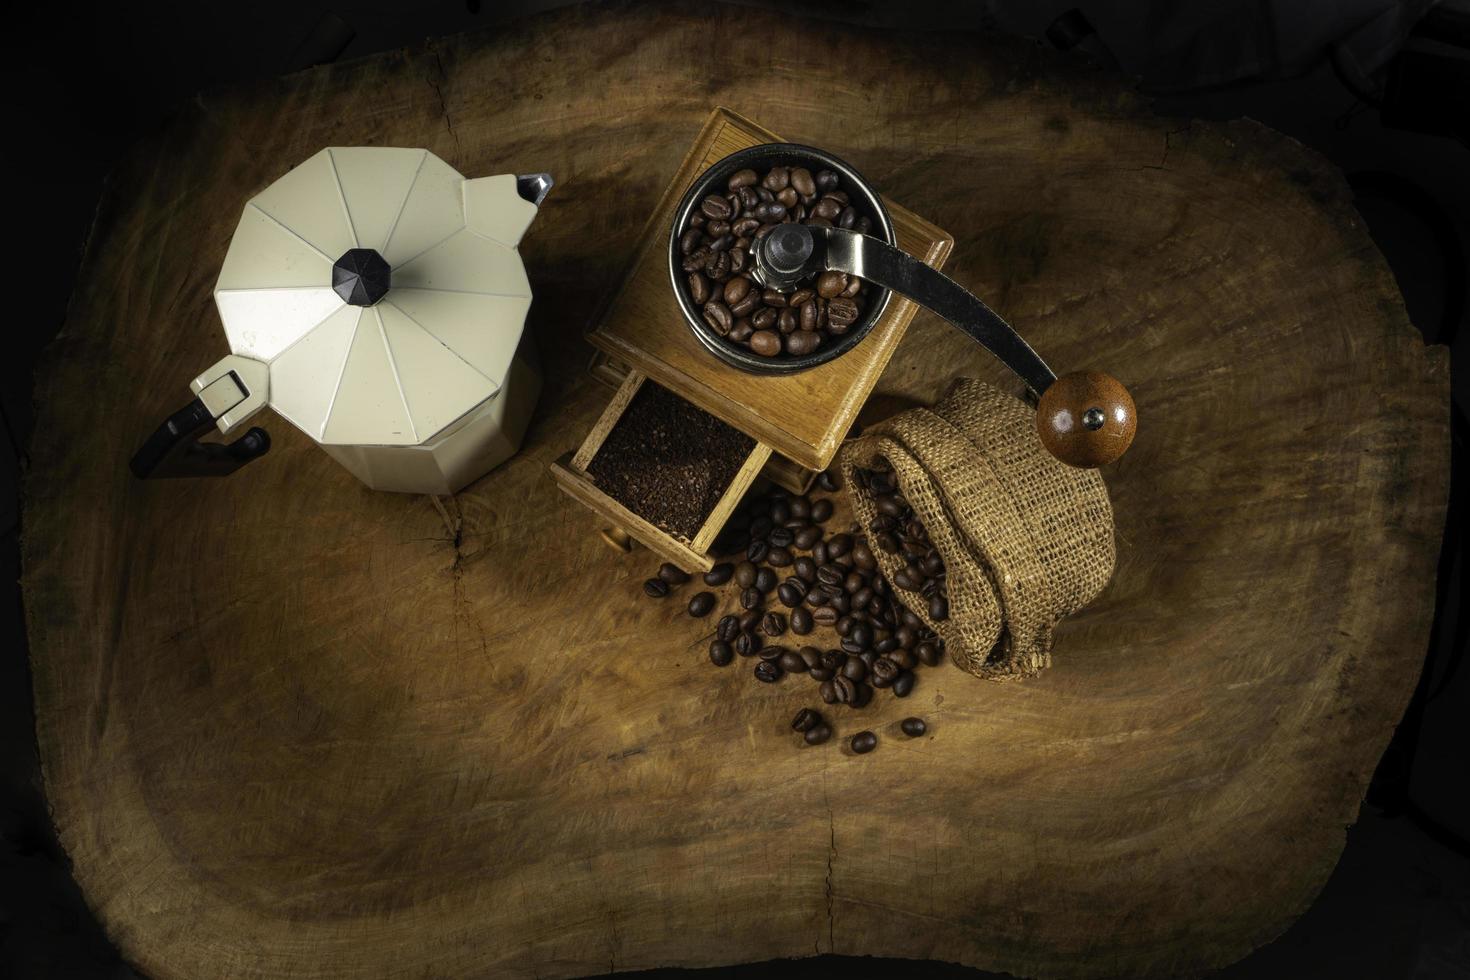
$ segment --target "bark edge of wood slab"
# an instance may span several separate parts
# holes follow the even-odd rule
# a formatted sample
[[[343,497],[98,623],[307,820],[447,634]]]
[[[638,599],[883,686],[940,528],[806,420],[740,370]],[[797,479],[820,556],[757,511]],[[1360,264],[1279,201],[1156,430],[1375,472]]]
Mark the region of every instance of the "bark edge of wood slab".
[[[1078,371],[1061,376],[1042,393],[1037,405],[1036,424],[1043,446],[1058,460],[1076,468],[1094,468],[1107,465],[1119,459],[1131,446],[1137,431],[1136,407],[1130,393],[1117,379],[1106,373],[1094,371]]]

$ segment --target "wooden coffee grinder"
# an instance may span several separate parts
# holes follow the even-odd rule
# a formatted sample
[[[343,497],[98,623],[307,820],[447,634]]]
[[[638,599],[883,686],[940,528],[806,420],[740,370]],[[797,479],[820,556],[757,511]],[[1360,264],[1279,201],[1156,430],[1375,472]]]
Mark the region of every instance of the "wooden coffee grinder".
[[[884,216],[883,239],[844,231],[780,224],[766,239],[783,236],[784,253],[771,241],[757,274],[762,282],[780,287],[777,277],[806,275],[812,268],[838,268],[891,288],[887,303],[876,309],[857,341],[838,356],[808,364],[741,365],[741,354],[725,349],[671,284],[670,229],[688,213],[689,202],[729,168],[733,154],[822,152],[791,144],[728,109],[713,111],[646,225],[626,280],[586,338],[597,350],[591,372],[618,390],[578,450],[551,464],[558,486],[607,521],[602,536],[616,547],[628,548],[634,539],[689,573],[711,568],[713,542],[758,474],[795,493],[805,492],[818,472],[828,467],[917,311],[916,296],[1011,365],[1040,399],[1039,426],[1046,448],[1068,464],[1096,466],[1122,455],[1134,431],[1133,405],[1124,389],[1105,374],[1070,375],[1058,380],[1016,333],[978,300],[936,271],[950,255],[954,240],[939,227],[880,197],[839,161],[824,154],[822,159],[870,196]],[[753,438],[754,446],[697,532],[690,537],[672,534],[636,514],[597,486],[587,469],[643,385],[655,383]]]

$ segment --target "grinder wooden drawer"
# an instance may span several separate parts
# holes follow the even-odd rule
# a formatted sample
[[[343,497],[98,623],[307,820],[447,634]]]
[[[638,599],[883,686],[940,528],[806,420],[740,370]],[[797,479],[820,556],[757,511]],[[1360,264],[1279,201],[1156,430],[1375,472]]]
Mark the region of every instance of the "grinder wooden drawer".
[[[563,456],[550,466],[553,477],[565,492],[666,560],[691,573],[707,570],[715,563],[711,551],[715,540],[741,498],[770,456],[771,448],[753,439],[753,445],[697,531],[688,537],[665,530],[634,511],[598,486],[588,469],[645,384],[653,384],[641,372],[632,371],[625,378],[611,401],[578,450]]]

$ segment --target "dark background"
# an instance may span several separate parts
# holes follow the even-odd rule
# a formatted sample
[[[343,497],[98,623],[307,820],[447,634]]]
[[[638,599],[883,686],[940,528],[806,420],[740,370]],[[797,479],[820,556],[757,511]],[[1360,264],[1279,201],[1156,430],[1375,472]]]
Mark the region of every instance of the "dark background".
[[[1367,225],[1396,275],[1413,321],[1431,342],[1450,343],[1455,358],[1456,468],[1440,585],[1440,607],[1419,691],[1383,762],[1336,871],[1312,909],[1286,934],[1219,976],[1470,977],[1470,801],[1467,797],[1470,679],[1458,667],[1466,646],[1459,610],[1465,387],[1463,323],[1470,194],[1470,1],[1446,0],[1392,60],[1363,78],[1333,62],[1325,45],[1332,4],[1304,5],[1322,18],[1290,63],[1258,64],[1229,84],[1203,88],[1188,79],[1191,51],[1201,63],[1240,40],[1280,41],[1263,4],[1197,0],[1194,4],[911,0],[900,5],[811,0],[770,6],[897,29],[1006,31],[1093,61],[1149,94],[1160,114],[1208,118],[1254,117],[1320,151],[1348,174]],[[20,494],[33,420],[32,381],[35,361],[62,324],[90,221],[108,172],[130,143],[164,125],[174,107],[209,88],[417,43],[428,37],[484,29],[567,0],[447,0],[273,0],[233,5],[184,0],[137,0],[124,6],[26,3],[2,14],[9,136],[3,147],[10,228],[4,248],[11,301],[0,334],[8,348],[0,361],[0,577],[6,582],[0,604],[0,977],[133,977],[88,911],[53,833],[37,758],[19,578]],[[721,974],[993,976],[947,965],[827,957],[714,971]],[[1387,0],[1341,0],[1346,8],[1393,4]],[[1404,18],[1413,26],[1424,4],[1405,3]],[[1056,18],[1076,4],[1085,20]],[[1163,51],[1158,38],[1170,31],[1175,45]]]

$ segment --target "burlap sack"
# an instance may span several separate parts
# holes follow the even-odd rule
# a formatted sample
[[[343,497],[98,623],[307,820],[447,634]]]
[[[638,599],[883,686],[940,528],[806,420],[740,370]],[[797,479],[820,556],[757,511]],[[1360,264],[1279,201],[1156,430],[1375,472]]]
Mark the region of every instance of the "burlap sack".
[[[931,621],[925,598],[895,585],[894,592],[943,639],[955,665],[992,681],[1030,677],[1050,665],[1053,630],[1059,621],[1094,598],[1110,580],[1115,559],[1112,512],[1105,485],[1096,470],[1080,470],[1061,463],[1044,450],[1035,427],[1034,410],[1021,401],[976,380],[959,379],[931,409],[915,408],[873,426],[843,447],[840,463],[857,520],[866,531],[876,513],[872,496],[852,476],[882,456],[892,465],[901,491],[946,564],[949,617],[944,621]],[[873,549],[888,582],[903,565],[903,558]]]

